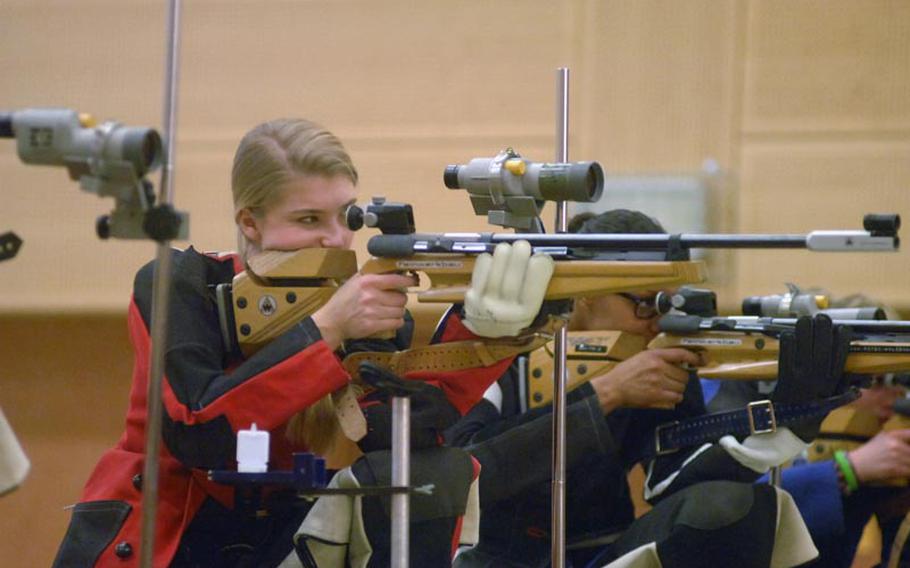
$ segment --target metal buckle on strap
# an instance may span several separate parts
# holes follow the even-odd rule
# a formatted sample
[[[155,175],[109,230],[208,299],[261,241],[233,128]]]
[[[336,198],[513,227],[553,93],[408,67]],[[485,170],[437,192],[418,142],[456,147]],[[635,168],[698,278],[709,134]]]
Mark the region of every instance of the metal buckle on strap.
[[[755,434],[774,433],[777,429],[776,417],[772,401],[767,399],[765,400],[750,402],[747,406],[747,410],[750,433]],[[756,429],[756,418],[752,410],[766,406],[769,418],[769,427],[761,429]]]
[[[666,455],[678,451],[679,447],[667,448],[663,448],[661,442],[661,434],[663,430],[679,425],[679,421],[674,421],[659,425],[655,429],[655,447],[656,455]]]

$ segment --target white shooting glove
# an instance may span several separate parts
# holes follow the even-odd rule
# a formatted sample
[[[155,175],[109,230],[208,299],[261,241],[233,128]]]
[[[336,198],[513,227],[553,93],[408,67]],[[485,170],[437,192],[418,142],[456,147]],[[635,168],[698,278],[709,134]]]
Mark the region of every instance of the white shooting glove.
[[[793,459],[808,447],[807,443],[793,433],[786,427],[779,427],[774,433],[758,434],[753,434],[744,439],[742,444],[731,435],[723,436],[718,443],[735,459],[741,464],[759,473],[765,473],[771,468],[785,463]]]
[[[511,245],[503,243],[496,246],[493,255],[483,254],[478,257],[473,271],[471,285],[465,296],[465,315],[464,322],[467,328],[477,335],[487,337],[514,336],[533,322],[540,309],[555,266],[553,259],[544,253],[531,256],[531,245],[526,241],[518,241]]]

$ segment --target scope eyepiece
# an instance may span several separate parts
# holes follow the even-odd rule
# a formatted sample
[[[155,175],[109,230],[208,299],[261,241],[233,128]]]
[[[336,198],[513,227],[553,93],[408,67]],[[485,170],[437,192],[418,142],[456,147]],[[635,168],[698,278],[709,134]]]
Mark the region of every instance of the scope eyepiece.
[[[352,231],[356,231],[363,227],[364,223],[364,214],[363,209],[355,204],[351,204],[347,209],[345,213],[345,221],[348,228]]]
[[[758,296],[750,296],[743,299],[741,306],[741,311],[743,315],[760,317],[762,310],[762,297]]]
[[[705,317],[713,317],[717,315],[716,296],[715,292],[711,290],[683,286],[673,293],[659,292],[655,298],[655,306],[659,314],[667,314],[672,308],[690,315]]]
[[[450,189],[460,189],[461,187],[458,180],[458,173],[461,166],[457,165],[447,165],[444,172],[443,179],[445,186]]]
[[[411,234],[415,232],[415,224],[412,205],[403,203],[387,202],[384,197],[373,197],[371,203],[367,205],[365,209],[353,204],[348,207],[345,216],[348,228],[355,231],[365,226],[378,229],[384,234]]]

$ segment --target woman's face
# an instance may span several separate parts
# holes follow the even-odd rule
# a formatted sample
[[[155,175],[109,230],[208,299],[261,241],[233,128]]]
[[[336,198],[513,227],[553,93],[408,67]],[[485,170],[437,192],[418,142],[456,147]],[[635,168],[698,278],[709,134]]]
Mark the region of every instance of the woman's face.
[[[280,199],[257,216],[247,209],[241,210],[237,216],[237,222],[246,237],[257,251],[268,250],[290,251],[307,248],[350,248],[354,233],[346,226],[345,213],[349,205],[353,204],[356,198],[356,190],[352,181],[344,175],[329,177],[318,175],[302,175],[294,178],[283,190]]]

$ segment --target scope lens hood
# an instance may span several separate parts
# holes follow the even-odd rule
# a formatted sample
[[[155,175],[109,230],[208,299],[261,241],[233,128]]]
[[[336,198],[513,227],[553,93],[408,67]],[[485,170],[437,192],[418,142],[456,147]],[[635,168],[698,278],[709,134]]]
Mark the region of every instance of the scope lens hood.
[[[161,164],[161,160],[163,148],[162,140],[156,130],[149,128],[128,128],[123,138],[121,153],[122,158],[132,163],[136,169],[137,175],[141,177],[147,172],[155,168]]]

